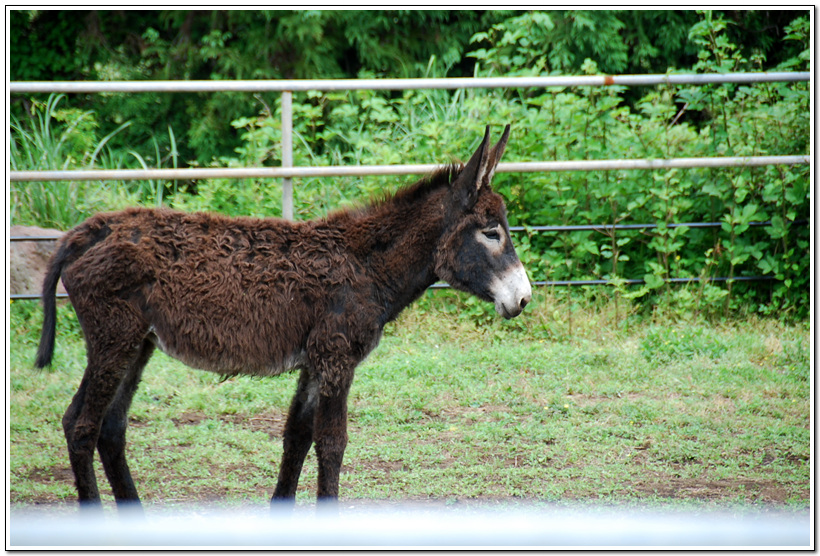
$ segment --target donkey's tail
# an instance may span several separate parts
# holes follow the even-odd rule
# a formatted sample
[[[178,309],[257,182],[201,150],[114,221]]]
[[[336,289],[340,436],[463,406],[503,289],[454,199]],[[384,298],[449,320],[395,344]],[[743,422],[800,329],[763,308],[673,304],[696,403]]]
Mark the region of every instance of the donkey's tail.
[[[70,253],[69,242],[63,241],[50,262],[44,280],[42,293],[44,316],[41,338],[35,362],[36,367],[43,368],[51,364],[55,344],[56,326],[56,290],[64,265]]]
[[[65,267],[78,256],[106,238],[111,231],[108,222],[111,213],[102,213],[93,217],[66,233],[59,242],[57,250],[50,260],[43,284],[42,294],[44,314],[43,326],[38,350],[35,363],[36,367],[43,368],[50,365],[54,351],[56,330],[56,289],[62,273]]]

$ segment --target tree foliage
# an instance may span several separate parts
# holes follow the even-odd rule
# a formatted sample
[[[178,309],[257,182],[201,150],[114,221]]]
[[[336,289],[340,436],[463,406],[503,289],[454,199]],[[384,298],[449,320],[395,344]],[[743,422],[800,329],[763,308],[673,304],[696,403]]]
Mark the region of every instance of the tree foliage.
[[[118,10],[14,10],[10,12],[10,80],[84,80],[346,78],[366,77],[470,76],[476,72],[510,75],[545,72],[578,73],[586,59],[594,60],[604,73],[645,73],[692,66],[698,46],[687,39],[688,30],[699,18],[694,11],[607,10],[503,11],[433,10],[357,10],[339,11],[237,10],[128,11]],[[106,133],[129,120],[130,130],[114,139],[114,144],[136,149],[147,161],[153,158],[153,140],[158,141],[164,154],[171,150],[165,129],[170,126],[177,136],[180,161],[206,165],[221,155],[230,155],[241,141],[229,122],[253,112],[253,103],[233,93],[156,95],[152,94],[73,95],[71,105],[95,111]],[[740,45],[747,57],[759,52],[772,68],[793,51],[780,39],[795,12],[730,11],[725,14],[729,39]],[[276,95],[260,95],[267,104],[275,102]]]
[[[506,13],[440,10],[422,11],[192,11],[62,11],[12,12],[11,80],[112,80],[337,78],[366,76],[414,77],[424,73],[434,58],[437,71],[459,75],[469,70],[469,62],[464,64],[464,51],[473,33],[504,17]],[[150,138],[154,130],[171,127],[186,140],[179,145],[182,160],[206,165],[217,156],[230,154],[240,143],[229,122],[250,112],[252,104],[232,93],[207,94],[79,96],[72,101],[100,113],[100,121],[118,125],[126,120],[134,123],[127,137],[150,155]],[[262,95],[271,104],[277,95]],[[75,44],[68,44],[69,37],[75,37]]]

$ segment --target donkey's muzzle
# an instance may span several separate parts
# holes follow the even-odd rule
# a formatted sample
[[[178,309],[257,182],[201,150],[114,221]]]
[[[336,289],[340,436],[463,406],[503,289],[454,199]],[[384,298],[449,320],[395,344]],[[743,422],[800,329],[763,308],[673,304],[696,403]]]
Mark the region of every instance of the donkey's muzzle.
[[[513,318],[519,315],[531,300],[532,296],[531,286],[524,267],[520,263],[506,271],[499,277],[494,280],[490,288],[498,314],[507,319]]]

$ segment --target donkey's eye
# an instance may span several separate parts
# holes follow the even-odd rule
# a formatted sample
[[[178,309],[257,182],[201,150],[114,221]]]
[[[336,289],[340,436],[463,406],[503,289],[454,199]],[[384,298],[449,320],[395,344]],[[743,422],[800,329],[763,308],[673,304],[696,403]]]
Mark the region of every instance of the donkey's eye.
[[[493,229],[483,230],[482,232],[486,238],[494,241],[498,241],[500,240],[500,236],[499,232],[497,228],[491,228]]]

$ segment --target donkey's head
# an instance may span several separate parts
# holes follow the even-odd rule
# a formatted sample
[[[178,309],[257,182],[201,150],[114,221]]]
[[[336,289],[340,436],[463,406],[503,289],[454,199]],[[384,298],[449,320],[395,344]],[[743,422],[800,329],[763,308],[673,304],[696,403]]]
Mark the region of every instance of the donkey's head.
[[[445,229],[435,254],[436,275],[456,288],[466,291],[495,304],[496,311],[506,319],[519,315],[531,298],[531,286],[524,268],[517,256],[512,242],[506,217],[506,207],[501,196],[491,190],[490,183],[509,137],[510,126],[508,124],[499,142],[493,148],[489,147],[490,130],[488,126],[482,143],[451,184],[445,216]]]

